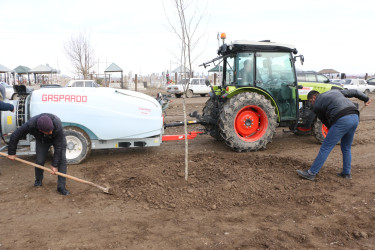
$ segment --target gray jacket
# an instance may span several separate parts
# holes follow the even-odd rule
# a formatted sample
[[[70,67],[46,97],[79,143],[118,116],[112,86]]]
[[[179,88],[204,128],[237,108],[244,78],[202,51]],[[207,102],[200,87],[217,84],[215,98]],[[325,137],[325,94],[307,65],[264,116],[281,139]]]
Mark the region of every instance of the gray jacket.
[[[346,90],[338,90],[334,89],[336,90],[331,90],[318,95],[313,106],[313,110],[317,115],[320,120],[329,128],[340,118],[347,115],[351,114],[355,114],[359,115],[359,111],[353,102],[348,99],[354,97],[363,101],[366,102],[370,99],[364,94],[354,89]]]

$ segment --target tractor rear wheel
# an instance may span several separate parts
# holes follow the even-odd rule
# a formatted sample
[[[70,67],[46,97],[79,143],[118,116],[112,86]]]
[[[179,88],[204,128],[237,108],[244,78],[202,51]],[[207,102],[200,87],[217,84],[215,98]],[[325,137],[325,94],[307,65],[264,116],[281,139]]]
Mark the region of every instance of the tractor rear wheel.
[[[326,137],[328,132],[328,128],[317,118],[314,123],[313,126],[313,134],[315,138],[316,138],[318,142],[322,143]]]
[[[217,110],[215,110],[215,104],[214,100],[210,98],[210,99],[207,100],[203,109],[202,116],[204,117],[208,117],[212,120],[216,121],[216,124],[208,124],[204,125],[206,130],[208,131],[209,135],[219,141],[222,141],[223,139],[220,133],[218,123],[219,111]]]
[[[246,92],[232,97],[229,101],[225,103],[220,113],[219,124],[221,134],[224,140],[229,147],[238,152],[249,151],[257,151],[265,148],[268,143],[272,141],[273,135],[275,134],[277,125],[277,116],[274,108],[269,100],[268,100],[262,95],[256,93]]]
[[[86,133],[86,132],[79,128],[75,127],[64,127],[64,131],[66,138],[67,143],[66,154],[67,164],[78,164],[80,163],[88,157],[91,151],[91,141],[89,137]]]

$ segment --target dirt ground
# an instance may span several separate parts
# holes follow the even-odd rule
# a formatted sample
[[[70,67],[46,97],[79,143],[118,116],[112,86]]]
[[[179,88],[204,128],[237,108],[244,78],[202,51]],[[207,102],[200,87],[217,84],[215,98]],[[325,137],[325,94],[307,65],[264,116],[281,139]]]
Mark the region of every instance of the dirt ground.
[[[0,202],[1,206],[0,221],[0,249],[263,249],[375,249],[375,102],[363,110],[353,145],[352,180],[345,180],[336,176],[343,166],[339,145],[334,149],[318,176],[315,182],[303,180],[296,173],[296,169],[307,169],[316,156],[320,146],[312,136],[296,136],[279,128],[272,142],[262,152],[236,153],[220,142],[207,135],[201,135],[189,142],[189,177],[187,182],[184,177],[184,158],[185,150],[183,141],[164,142],[160,147],[93,151],[88,160],[81,164],[68,166],[68,174],[100,184],[112,187],[113,195],[105,194],[95,187],[67,180],[67,187],[71,193],[68,197],[56,193],[56,177],[46,173],[42,188],[33,188],[34,170],[29,166],[0,157]],[[182,99],[173,98],[166,115],[166,122],[181,121]],[[201,110],[207,98],[195,97],[186,100],[188,111]],[[183,127],[166,129],[165,134],[183,134]],[[189,131],[198,130],[200,125],[189,126]],[[22,159],[34,161],[36,157],[30,156]],[[154,91],[149,90],[147,94],[154,95]],[[371,94],[371,99],[375,99],[375,94]]]

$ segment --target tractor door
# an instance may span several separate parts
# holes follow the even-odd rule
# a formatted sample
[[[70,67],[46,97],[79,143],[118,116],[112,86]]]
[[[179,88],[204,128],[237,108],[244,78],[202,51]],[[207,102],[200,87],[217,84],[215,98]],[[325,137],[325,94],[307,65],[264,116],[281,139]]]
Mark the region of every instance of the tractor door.
[[[237,71],[236,78],[236,86],[239,87],[254,86],[254,53],[238,53],[237,57],[236,58],[236,68],[238,72]]]
[[[271,94],[275,100],[279,108],[280,114],[280,121],[296,120],[297,100],[297,82],[295,76],[292,54],[285,52],[260,52],[255,54],[256,59],[255,64],[256,69],[255,74],[255,82],[256,86],[265,90]]]

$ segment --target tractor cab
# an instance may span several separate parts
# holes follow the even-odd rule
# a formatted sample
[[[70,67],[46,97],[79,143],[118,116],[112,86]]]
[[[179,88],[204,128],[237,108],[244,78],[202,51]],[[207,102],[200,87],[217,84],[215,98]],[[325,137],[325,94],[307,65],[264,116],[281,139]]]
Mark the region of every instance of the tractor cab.
[[[277,48],[268,49],[268,47],[260,47],[258,43],[244,42],[236,42],[229,46],[233,52],[223,57],[224,66],[223,69],[223,79],[222,86],[228,87],[229,92],[248,91],[250,88],[257,89],[273,99],[273,103],[278,109],[280,116],[280,121],[296,119],[297,101],[297,82],[293,62],[293,58],[290,52],[276,49]]]
[[[240,92],[249,91],[256,91],[264,94],[270,99],[277,110],[279,114],[279,122],[293,120],[297,120],[298,100],[298,88],[296,74],[294,64],[295,58],[292,54],[297,54],[297,51],[293,45],[274,43],[267,41],[253,42],[255,41],[235,41],[230,44],[223,44],[218,51],[219,57],[202,65],[206,66],[212,62],[218,61],[223,63],[223,74],[221,87],[214,86],[214,89],[221,89],[224,94],[230,97]]]
[[[289,126],[296,123],[299,119],[299,105],[298,86],[294,63],[297,57],[303,62],[303,56],[296,56],[297,52],[296,48],[292,45],[276,43],[268,41],[247,41],[241,40],[226,44],[223,38],[223,43],[219,48],[217,58],[203,64],[204,68],[212,63],[216,65],[221,63],[223,67],[221,86],[212,86],[212,95],[204,107],[202,116],[197,116],[205,126],[207,132],[216,139],[225,141],[227,145],[236,151],[254,151],[264,148],[267,143],[271,141],[277,126]]]

